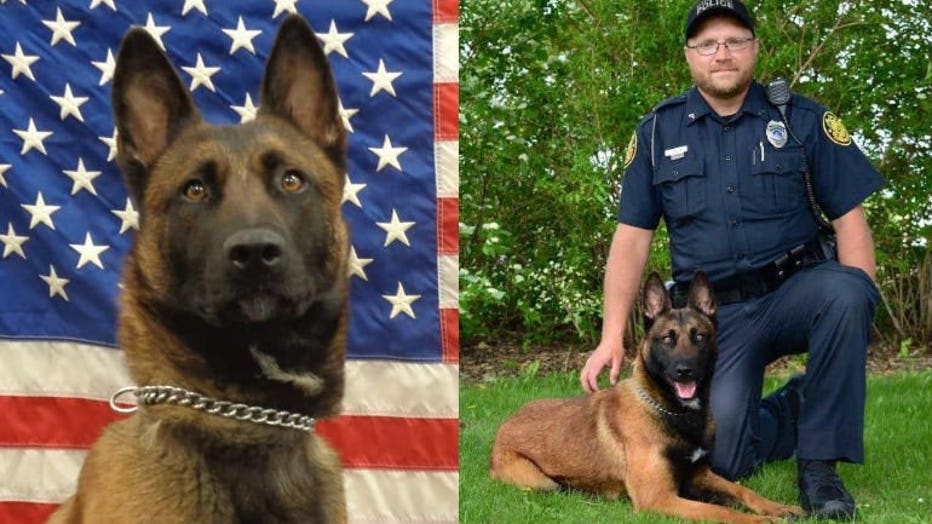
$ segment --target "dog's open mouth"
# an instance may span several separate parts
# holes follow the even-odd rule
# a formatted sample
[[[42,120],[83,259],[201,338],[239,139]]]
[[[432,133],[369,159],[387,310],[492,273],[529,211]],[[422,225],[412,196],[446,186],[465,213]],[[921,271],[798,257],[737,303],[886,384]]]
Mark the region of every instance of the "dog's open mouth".
[[[691,400],[696,396],[697,390],[697,381],[691,381],[681,382],[675,381],[671,381],[677,395],[680,400]]]

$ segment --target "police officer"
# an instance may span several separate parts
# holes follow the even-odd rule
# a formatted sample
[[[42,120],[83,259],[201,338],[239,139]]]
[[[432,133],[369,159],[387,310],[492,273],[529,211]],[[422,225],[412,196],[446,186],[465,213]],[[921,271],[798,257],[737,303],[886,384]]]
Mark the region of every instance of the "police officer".
[[[797,456],[801,505],[814,517],[853,517],[855,504],[835,470],[835,461],[863,463],[863,424],[867,343],[879,293],[874,283],[875,261],[872,237],[861,203],[883,185],[883,180],[855,144],[838,117],[816,103],[793,94],[786,108],[787,123],[776,106],[768,101],[765,87],[752,80],[759,47],[751,14],[739,0],[703,0],[696,3],[687,15],[685,57],[696,85],[682,95],[664,101],[640,122],[627,148],[617,227],[610,249],[604,283],[604,318],[601,342],[589,358],[580,376],[584,390],[595,391],[599,374],[610,365],[610,382],[617,380],[624,353],[622,334],[637,292],[655,228],[662,216],[668,229],[676,295],[699,269],[712,279],[719,308],[719,354],[711,392],[711,408],[718,430],[712,461],[714,471],[732,480],[749,475],[767,461]],[[765,366],[782,355],[808,351],[807,370],[766,398],[760,399]],[[804,173],[811,169],[813,195],[837,234],[837,262],[819,240],[819,224],[808,201]]]

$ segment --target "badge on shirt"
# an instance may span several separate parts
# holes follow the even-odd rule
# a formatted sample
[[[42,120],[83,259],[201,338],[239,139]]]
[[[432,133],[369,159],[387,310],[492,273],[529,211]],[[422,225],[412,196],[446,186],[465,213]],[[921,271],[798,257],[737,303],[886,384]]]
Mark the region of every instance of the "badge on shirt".
[[[664,155],[672,160],[677,160],[683,158],[688,151],[688,145],[683,145],[677,147],[665,150]]]
[[[851,138],[846,128],[839,118],[836,115],[829,111],[824,114],[822,119],[823,129],[828,138],[838,145],[847,146],[851,144]]]
[[[766,124],[766,137],[769,143],[770,143],[776,148],[781,148],[786,145],[788,138],[788,133],[784,123],[779,121],[772,120]]]
[[[624,165],[623,169],[626,169],[630,166],[634,159],[637,151],[637,134],[636,129],[628,144],[626,149],[624,161]]]

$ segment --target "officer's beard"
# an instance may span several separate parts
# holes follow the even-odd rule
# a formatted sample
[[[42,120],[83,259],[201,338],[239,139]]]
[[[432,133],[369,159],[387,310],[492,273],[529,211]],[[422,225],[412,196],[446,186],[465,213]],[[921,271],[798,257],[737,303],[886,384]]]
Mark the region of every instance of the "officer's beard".
[[[751,83],[753,78],[754,64],[750,64],[752,65],[744,71],[738,70],[739,75],[730,81],[723,81],[724,79],[713,81],[714,73],[710,72],[706,76],[693,75],[693,80],[701,92],[707,96],[722,100],[730,100],[744,95]],[[714,66],[714,70],[737,68],[737,64],[725,62]]]

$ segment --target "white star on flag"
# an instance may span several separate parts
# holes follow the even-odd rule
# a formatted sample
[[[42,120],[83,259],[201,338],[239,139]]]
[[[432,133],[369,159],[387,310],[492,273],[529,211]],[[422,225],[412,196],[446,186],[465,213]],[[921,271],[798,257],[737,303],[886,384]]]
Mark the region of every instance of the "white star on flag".
[[[42,193],[39,191],[35,205],[23,204],[20,205],[31,215],[29,230],[34,229],[41,222],[54,231],[55,227],[50,216],[61,208],[61,206],[46,205]]]
[[[7,182],[4,176],[5,174],[12,166],[11,164],[0,164],[0,184],[4,187],[8,187]]]
[[[297,13],[297,10],[295,6],[298,0],[273,0],[276,5],[274,12],[272,16],[273,19],[277,17],[284,12]]]
[[[57,10],[56,20],[52,21],[43,21],[41,22],[53,32],[51,41],[51,45],[55,46],[62,38],[73,46],[78,47],[71,33],[74,29],[82,24],[77,21],[68,21],[64,19],[60,7]]]
[[[245,101],[242,106],[230,106],[240,117],[240,123],[244,123],[255,119],[258,107],[254,105],[254,104],[249,93],[246,93]]]
[[[334,51],[346,58],[348,58],[347,52],[344,46],[345,42],[355,35],[352,33],[340,33],[336,27],[335,20],[331,20],[328,33],[314,33],[324,44],[324,51],[327,56]]]
[[[216,92],[210,77],[220,71],[221,67],[207,67],[203,62],[201,54],[197,52],[196,65],[192,67],[188,66],[184,66],[181,68],[193,78],[189,89],[193,92],[200,86],[203,85],[213,92]]]
[[[368,185],[364,183],[356,184],[351,181],[347,172],[346,179],[344,186],[342,203],[351,202],[359,208],[363,207],[358,197],[358,193]]]
[[[363,268],[372,263],[374,259],[370,258],[360,258],[358,257],[354,246],[351,246],[351,249],[349,261],[349,277],[356,276],[366,281],[369,281]]]
[[[54,133],[47,131],[38,131],[32,118],[29,118],[28,128],[24,130],[13,129],[13,132],[19,136],[23,141],[23,146],[20,154],[23,156],[31,149],[36,149],[47,156],[47,152],[42,141]]]
[[[106,245],[97,245],[93,244],[92,238],[89,232],[86,235],[84,244],[69,244],[71,248],[78,252],[80,256],[77,265],[78,270],[88,263],[92,263],[101,269],[104,269],[99,255],[110,248]]]
[[[408,295],[406,294],[401,282],[398,282],[397,290],[395,295],[382,295],[383,298],[392,304],[392,309],[389,316],[389,319],[394,319],[398,314],[403,313],[414,319],[416,317],[411,306],[413,302],[421,298],[421,295]]]
[[[155,39],[160,48],[164,51],[165,49],[164,45],[161,39],[162,35],[171,30],[171,26],[156,26],[153,16],[150,11],[148,15],[146,25],[142,27]]]
[[[60,118],[63,122],[67,116],[71,115],[78,120],[83,122],[83,116],[79,107],[88,101],[90,97],[75,97],[72,92],[69,83],[66,83],[64,95],[60,96],[51,96],[49,97],[61,107]]]
[[[381,148],[373,147],[368,148],[371,152],[378,156],[379,160],[376,168],[376,172],[381,171],[385,166],[390,165],[399,171],[403,170],[399,160],[400,155],[407,151],[408,147],[393,147],[388,135],[386,134]]]
[[[386,231],[386,238],[383,247],[386,247],[396,240],[397,240],[410,247],[410,243],[406,235],[406,231],[416,224],[413,222],[401,222],[396,211],[393,207],[390,222],[376,222],[379,227]]]
[[[392,82],[404,73],[400,72],[391,72],[387,71],[383,59],[380,59],[378,67],[376,72],[362,72],[363,76],[367,77],[373,84],[370,94],[370,98],[374,96],[380,91],[384,90],[394,97],[396,93],[393,87]]]
[[[352,126],[350,120],[355,114],[360,111],[357,109],[348,109],[343,107],[342,100],[338,99],[338,109],[341,117],[343,121],[344,126],[348,132],[353,133],[354,131]]]
[[[8,223],[8,229],[6,235],[0,235],[0,240],[4,245],[3,258],[5,259],[10,255],[14,253],[18,254],[21,258],[25,259],[26,257],[21,245],[30,239],[26,236],[18,236],[13,228],[12,223]]]
[[[206,7],[203,0],[186,0],[182,9],[182,15],[186,16],[191,9],[195,8],[200,11],[203,15],[207,16],[208,15]]]
[[[20,43],[18,41],[13,55],[0,54],[6,61],[12,65],[12,79],[16,79],[20,74],[24,74],[28,79],[36,81],[30,66],[39,59],[39,55],[25,55],[22,50]]]
[[[115,158],[118,151],[117,144],[117,131],[115,128],[112,137],[98,137],[100,141],[107,145],[109,149],[107,161],[111,161]]]
[[[242,16],[240,16],[237,25],[236,29],[221,29],[232,40],[231,47],[229,54],[234,54],[238,49],[243,48],[254,54],[255,50],[252,43],[252,39],[261,34],[261,30],[249,30],[245,27]]]
[[[39,275],[39,278],[46,282],[49,287],[49,298],[52,298],[57,295],[61,296],[65,301],[69,301],[69,298],[65,290],[65,286],[71,281],[68,279],[62,278],[57,275],[55,268],[51,265],[49,265],[50,274],[46,275]]]
[[[107,55],[105,61],[98,62],[92,61],[92,65],[101,71],[101,78],[98,84],[101,86],[107,83],[113,76],[115,68],[115,60],[111,49],[108,48]]]
[[[105,4],[109,7],[115,12],[117,10],[113,0],[91,0],[90,9],[94,9],[101,4]]]
[[[139,230],[139,213],[135,210],[131,200],[127,197],[125,209],[121,210],[111,210],[111,212],[121,220],[121,226],[119,232],[121,235],[130,229]]]
[[[101,171],[87,171],[83,163],[83,159],[79,157],[78,164],[76,170],[63,170],[63,173],[68,176],[73,180],[73,184],[71,194],[73,196],[78,193],[81,189],[85,189],[96,197],[97,193],[92,181],[101,175]]]
[[[376,14],[382,15],[390,21],[392,20],[391,15],[387,6],[394,0],[362,0],[362,2],[368,6],[365,18],[366,22],[370,21]]]

